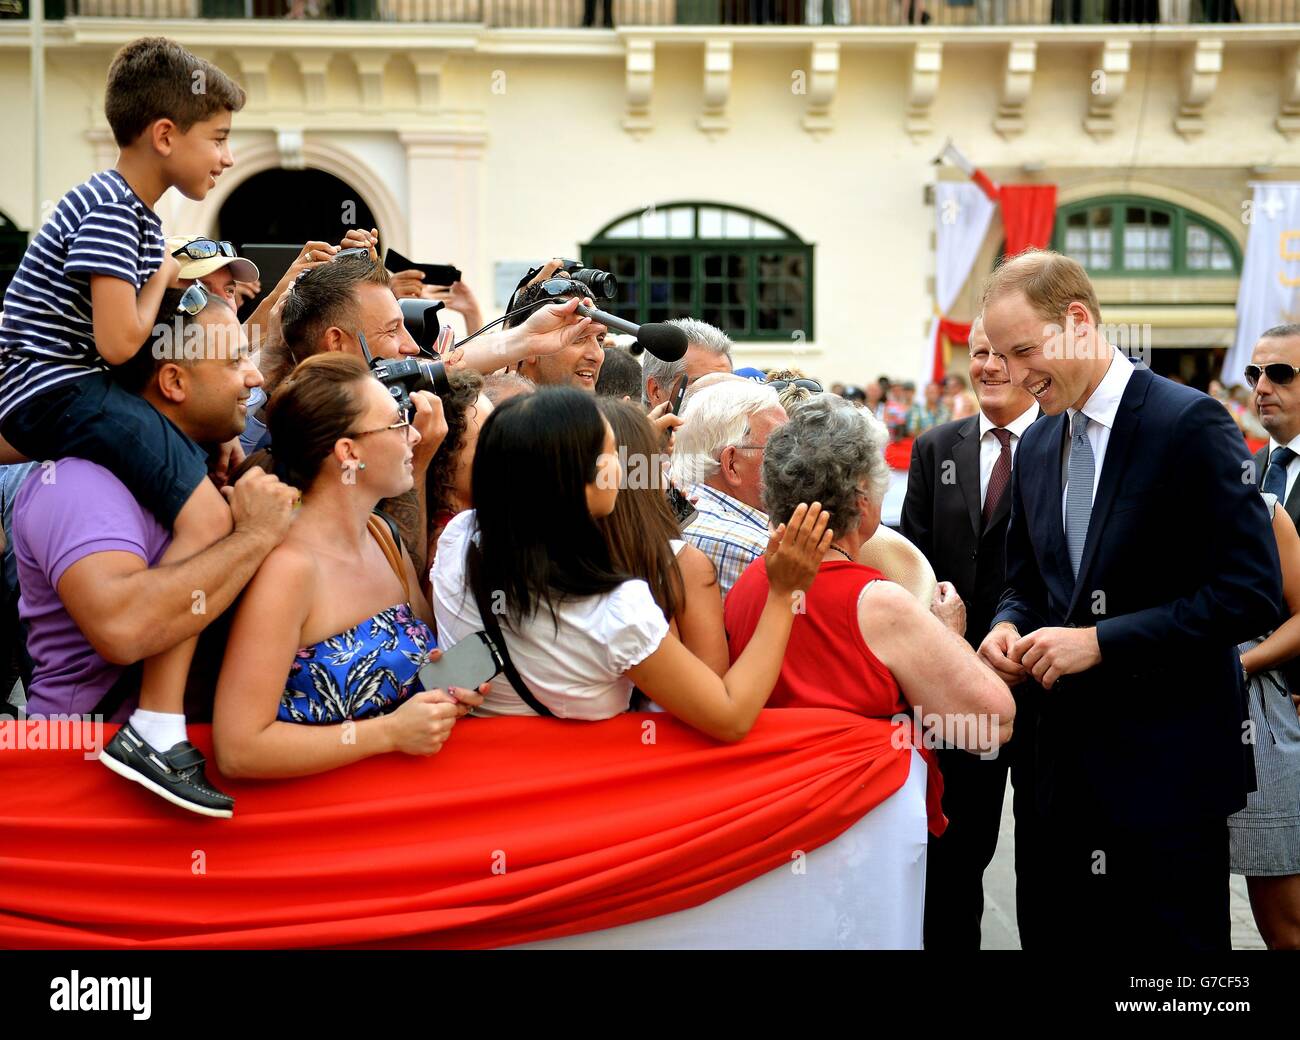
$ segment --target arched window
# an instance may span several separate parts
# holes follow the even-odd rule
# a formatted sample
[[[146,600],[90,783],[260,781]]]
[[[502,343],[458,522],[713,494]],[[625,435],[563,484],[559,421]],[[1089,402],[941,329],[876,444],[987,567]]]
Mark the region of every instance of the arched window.
[[[1112,196],[1081,201],[1058,209],[1052,247],[1079,260],[1093,276],[1121,276],[1230,277],[1240,273],[1241,253],[1234,238],[1214,222],[1178,205],[1141,196]]]
[[[619,280],[619,295],[607,305],[611,311],[638,323],[692,316],[722,328],[735,340],[789,339],[796,330],[813,339],[812,291],[813,249],[785,226],[752,211],[712,203],[678,202],[627,214],[602,229],[581,251],[585,264],[613,272]]]

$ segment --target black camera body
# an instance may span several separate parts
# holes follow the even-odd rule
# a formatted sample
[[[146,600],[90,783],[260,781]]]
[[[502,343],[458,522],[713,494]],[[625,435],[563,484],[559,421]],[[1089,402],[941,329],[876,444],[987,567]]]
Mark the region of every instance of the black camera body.
[[[403,414],[411,414],[411,394],[418,391],[431,391],[441,396],[449,395],[450,385],[443,361],[423,358],[375,358],[371,355],[364,334],[358,331],[357,336],[362,353],[372,373],[397,402]]]
[[[617,279],[612,273],[585,267],[581,261],[565,259],[561,268],[572,280],[582,284],[593,299],[601,298],[612,299],[617,295]]]
[[[418,391],[431,391],[440,396],[446,396],[451,391],[444,363],[440,361],[432,361],[421,358],[403,358],[399,359],[372,359],[370,363],[371,371],[397,402],[404,415],[411,412],[411,394]]]

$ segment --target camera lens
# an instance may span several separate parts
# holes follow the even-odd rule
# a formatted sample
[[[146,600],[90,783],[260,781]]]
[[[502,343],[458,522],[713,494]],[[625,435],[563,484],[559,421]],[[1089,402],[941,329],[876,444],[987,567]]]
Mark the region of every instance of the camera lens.
[[[419,360],[415,362],[419,367],[420,378],[413,390],[430,390],[442,398],[450,394],[450,387],[446,372],[444,363],[440,361],[432,361]]]
[[[571,273],[572,278],[586,286],[593,296],[601,296],[607,299],[613,298],[617,291],[617,280],[612,273],[589,268],[585,268]]]

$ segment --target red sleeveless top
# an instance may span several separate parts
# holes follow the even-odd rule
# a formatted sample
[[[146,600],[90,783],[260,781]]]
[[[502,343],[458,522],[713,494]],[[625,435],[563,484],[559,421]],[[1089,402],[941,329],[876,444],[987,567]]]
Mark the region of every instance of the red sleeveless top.
[[[795,617],[781,670],[766,707],[773,708],[831,708],[886,720],[912,713],[895,679],[864,641],[858,621],[858,602],[864,588],[874,580],[887,580],[879,570],[848,560],[823,561],[813,583],[805,595],[804,610]],[[765,605],[769,589],[765,559],[761,557],[748,566],[725,599],[725,621],[731,662],[735,662],[752,638]],[[947,824],[939,807],[943,781],[933,752],[922,745],[919,749],[928,766],[927,804],[931,831],[938,835]]]

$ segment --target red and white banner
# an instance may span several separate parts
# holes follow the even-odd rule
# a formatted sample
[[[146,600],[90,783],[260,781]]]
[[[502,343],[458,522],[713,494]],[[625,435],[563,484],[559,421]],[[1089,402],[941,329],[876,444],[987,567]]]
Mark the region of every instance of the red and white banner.
[[[961,289],[967,280],[986,237],[997,204],[974,182],[942,181],[935,185],[936,239],[935,278],[936,312],[927,338],[928,354],[924,361],[922,380],[942,380],[944,367],[940,324],[943,317],[954,304]]]
[[[1006,240],[1005,255],[1011,258],[1028,248],[1046,248],[1050,243],[1055,217],[1057,189],[1055,185],[998,185],[979,169],[949,140],[935,161],[952,163],[971,179],[967,182],[940,181],[935,187],[936,235],[936,307],[922,360],[922,380],[942,381],[945,368],[944,341],[967,343],[971,324],[954,322],[945,318],[970,274],[982,246],[995,209],[1000,207]]]
[[[628,714],[599,723],[507,718],[463,721],[441,753],[429,760],[391,753],[318,776],[277,782],[218,781],[238,801],[232,821],[187,815],[113,774],[78,750],[92,743],[33,721],[0,723],[0,883],[0,946],[24,948],[219,948],[349,946],[486,948],[593,931],[697,906],[834,839],[903,786],[913,757],[893,722],[823,709],[766,710],[746,740],[723,746],[663,714]],[[190,738],[208,753],[210,727],[194,725]],[[936,784],[928,795],[931,821],[942,827]],[[62,750],[44,750],[55,736]]]

